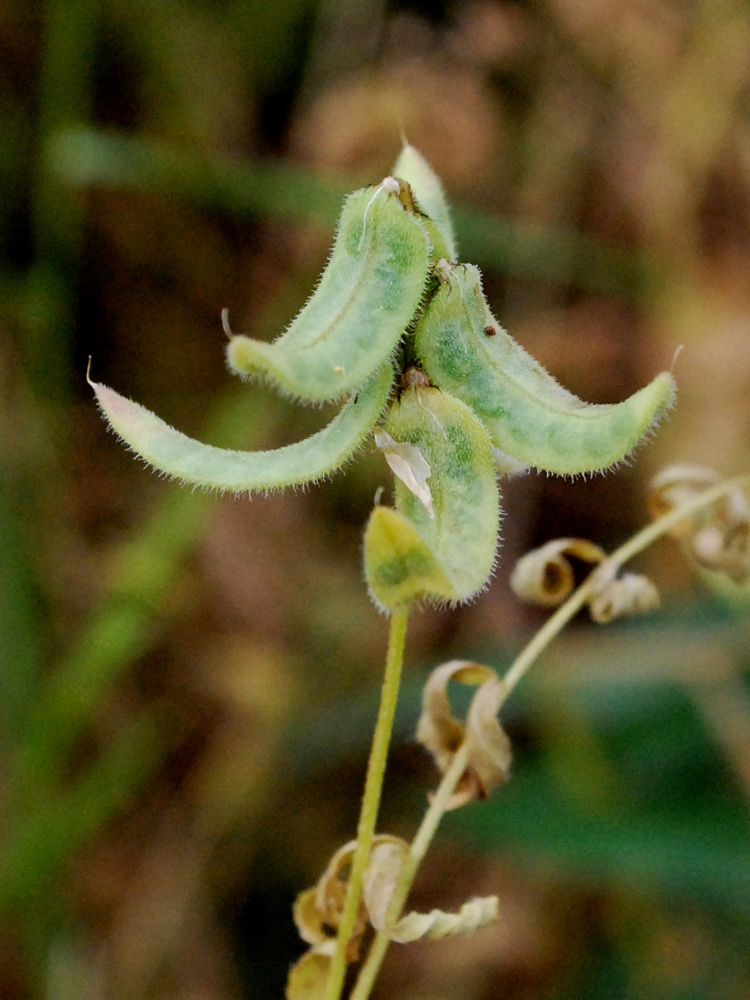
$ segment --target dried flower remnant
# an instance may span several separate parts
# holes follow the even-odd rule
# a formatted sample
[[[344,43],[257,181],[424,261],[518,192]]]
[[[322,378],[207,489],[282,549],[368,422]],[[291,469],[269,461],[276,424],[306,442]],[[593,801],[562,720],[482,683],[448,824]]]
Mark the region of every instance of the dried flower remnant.
[[[346,894],[347,882],[345,877],[357,845],[353,840],[336,851],[316,886],[299,894],[293,908],[294,920],[300,936],[310,947],[290,971],[287,987],[287,1000],[315,1000],[323,994]],[[364,890],[354,934],[348,944],[347,961],[357,961],[367,923],[377,930],[385,929],[388,909],[400,874],[409,851],[409,845],[399,837],[383,834],[375,837],[372,854],[364,878]],[[427,914],[412,912],[399,919],[389,930],[390,939],[399,943],[407,943],[424,938],[435,940],[455,935],[466,935],[495,921],[498,914],[498,899],[494,896],[469,901],[456,913],[449,913],[436,909]]]
[[[726,574],[734,583],[741,584],[750,579],[750,506],[746,495],[740,486],[735,486],[723,496],[679,523],[668,533],[683,542],[694,559],[704,568]],[[650,483],[649,507],[653,518],[657,518],[688,502],[719,482],[720,476],[712,469],[691,465],[677,465],[664,468]]]
[[[604,624],[622,616],[643,613],[658,609],[661,603],[659,593],[653,582],[644,575],[627,572],[618,577],[616,567],[606,560],[596,572],[596,586],[594,592],[589,599],[589,611],[594,622]]]
[[[348,873],[357,842],[351,840],[336,851],[316,885],[298,895],[294,905],[293,916],[301,938],[310,945],[313,952],[330,956],[333,952],[337,932],[346,894]],[[361,939],[367,923],[367,911],[361,906],[355,927],[355,931],[349,943],[349,959],[354,961],[358,958]],[[375,846],[392,843],[399,839],[388,835],[379,835],[374,838]]]
[[[382,451],[387,463],[396,477],[423,503],[430,517],[434,519],[435,515],[431,492],[427,480],[431,475],[431,469],[419,448],[410,444],[396,442],[386,431],[379,429],[374,432],[375,445]]]
[[[574,571],[569,556],[598,567],[593,571],[592,590],[587,600],[592,619],[598,623],[606,623],[618,617],[654,610],[661,605],[656,586],[645,576],[628,572],[617,576],[617,567],[612,564],[602,549],[585,539],[565,538],[550,541],[543,546],[526,554],[517,562],[510,580],[513,591],[523,600],[552,608],[562,603],[572,593],[575,583]]]
[[[497,720],[497,713],[506,693],[502,682],[491,668],[469,661],[453,660],[433,670],[424,688],[422,712],[417,726],[417,740],[431,752],[441,773],[445,774],[460,746],[466,741],[468,752],[468,764],[448,805],[448,809],[456,809],[478,798],[485,799],[493,789],[502,785],[508,780],[512,755],[510,741]],[[447,693],[449,681],[480,686],[470,705],[465,727],[453,716]]]

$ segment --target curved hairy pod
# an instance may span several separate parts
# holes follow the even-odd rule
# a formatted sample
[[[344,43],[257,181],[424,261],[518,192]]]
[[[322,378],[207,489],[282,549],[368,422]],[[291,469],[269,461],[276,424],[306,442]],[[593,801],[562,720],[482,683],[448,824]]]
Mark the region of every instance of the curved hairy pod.
[[[486,426],[495,446],[518,460],[548,472],[570,474],[603,470],[623,459],[672,404],[676,392],[671,373],[661,372],[650,384],[619,404],[588,405],[560,386],[493,318],[482,291],[480,272],[475,266],[439,263],[435,270],[440,283],[415,332],[416,353],[431,379],[469,405]]]
[[[429,467],[430,508],[401,478],[396,481],[396,510],[378,506],[372,513],[365,535],[365,565],[368,584],[376,603],[387,609],[396,609],[423,597],[452,602],[466,601],[485,586],[492,571],[496,551],[499,515],[499,498],[489,436],[469,408],[455,398],[431,386],[418,386],[404,391],[389,413],[385,431],[395,442],[417,447]]]
[[[364,189],[348,196],[341,216],[332,255],[315,292],[284,334],[271,344],[240,336],[233,336],[227,350],[228,365],[238,374],[263,376],[294,397],[314,403],[337,399],[359,387],[390,355],[417,312],[427,285],[431,247],[427,224],[414,209],[409,188],[391,176],[378,186]]]
[[[244,492],[267,490],[314,481],[336,470],[358,449],[384,409],[393,379],[393,367],[387,361],[346,404],[330,424],[305,440],[273,450],[253,452],[229,450],[203,444],[177,431],[144,407],[125,398],[103,385],[91,382],[104,416],[118,437],[154,468],[180,481],[221,491]]]
[[[454,263],[457,259],[456,243],[448,205],[441,182],[426,159],[411,144],[405,143],[401,153],[393,169],[393,174],[409,184],[416,199],[419,208],[432,220],[440,235],[445,246],[445,253],[440,253],[434,246],[434,256],[443,256]]]

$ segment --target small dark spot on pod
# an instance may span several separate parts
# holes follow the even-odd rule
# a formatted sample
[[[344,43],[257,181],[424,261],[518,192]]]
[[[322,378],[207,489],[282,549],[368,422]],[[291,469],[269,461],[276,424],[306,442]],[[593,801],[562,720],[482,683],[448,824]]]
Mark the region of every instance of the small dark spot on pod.
[[[491,325],[484,326],[484,332],[486,336],[491,337],[495,336],[498,333],[495,327]]]

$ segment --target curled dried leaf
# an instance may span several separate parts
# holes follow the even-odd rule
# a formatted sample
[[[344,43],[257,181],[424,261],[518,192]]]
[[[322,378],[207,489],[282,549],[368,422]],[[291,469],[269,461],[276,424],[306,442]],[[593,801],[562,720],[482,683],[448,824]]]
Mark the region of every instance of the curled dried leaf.
[[[660,603],[659,595],[653,583],[645,576],[629,573],[617,577],[617,567],[607,560],[606,553],[588,540],[565,538],[551,541],[522,557],[516,565],[511,578],[512,589],[520,598],[546,606],[556,606],[569,596],[575,585],[574,569],[569,561],[570,556],[597,566],[592,579],[593,588],[588,603],[592,619],[598,623],[606,623],[620,616],[649,611],[659,607]]]
[[[399,943],[406,943],[420,939],[438,940],[449,936],[468,935],[480,928],[495,922],[499,914],[499,902],[496,896],[472,899],[464,904],[457,913],[449,913],[436,909],[427,914],[412,912],[400,920],[391,933],[391,939]]]
[[[683,520],[671,530],[670,534],[687,544],[692,555],[702,567],[725,574],[736,583],[744,583],[750,576],[750,504],[741,487],[735,487],[711,504]],[[650,513],[655,518],[667,513],[692,499],[719,481],[719,475],[713,470],[699,466],[679,465],[665,468],[652,480],[649,496]]]
[[[725,573],[732,581],[738,584],[744,583],[750,576],[750,519],[726,527],[723,531],[718,525],[708,525],[696,533],[692,541],[692,551],[699,564],[709,569]]]
[[[626,572],[620,577],[614,576],[614,566],[611,579],[596,590],[589,600],[589,608],[592,619],[598,623],[607,623],[618,617],[655,610],[660,607],[660,599],[658,591],[652,581],[645,576]]]
[[[412,444],[396,442],[386,431],[379,429],[374,432],[375,444],[383,453],[387,463],[396,477],[417,497],[427,510],[430,518],[435,519],[435,514],[431,491],[426,481],[431,475],[431,469],[419,448]]]
[[[510,742],[497,721],[497,713],[506,693],[503,683],[491,668],[469,661],[453,660],[435,669],[424,688],[422,713],[417,728],[417,738],[433,755],[441,773],[446,773],[456,752],[465,740],[469,751],[467,768],[448,804],[448,809],[455,809],[477,798],[486,798],[492,790],[507,781],[511,759]],[[479,685],[468,714],[466,728],[453,716],[447,693],[447,685],[451,680],[470,685]]]
[[[687,502],[719,481],[719,476],[714,470],[696,465],[680,464],[663,468],[651,481],[647,498],[649,511],[654,520]],[[691,537],[705,521],[707,512],[701,511],[675,525],[668,533],[673,537]]]
[[[539,548],[531,551],[518,560],[511,577],[510,584],[517,596],[524,600],[550,607],[556,606],[568,597],[574,588],[575,580],[573,569],[568,559],[569,555],[591,564],[601,564],[607,556],[599,547],[584,539],[572,538],[563,538],[551,541]]]
[[[316,906],[317,886],[304,891],[297,896],[293,908],[293,918],[301,938],[319,953],[332,953],[332,946],[329,950],[329,946],[335,944],[335,938],[326,933],[324,918]]]
[[[467,728],[466,741],[469,748],[469,762],[477,777],[480,797],[485,798],[491,790],[504,784],[508,779],[512,758],[512,749],[508,737],[497,721],[498,712],[507,694],[506,684],[495,676],[482,684],[473,698],[467,718]]]
[[[425,938],[435,940],[454,935],[467,935],[479,928],[495,921],[498,915],[498,898],[493,896],[469,901],[456,913],[449,913],[436,909],[427,914],[412,912],[399,919],[390,930],[389,938],[399,943],[406,943]],[[363,894],[372,925],[379,931],[386,929],[387,911],[409,848],[404,841],[382,843],[374,849],[365,876]]]
[[[402,868],[410,847],[405,841],[395,839],[391,842],[378,844],[374,847],[363,880],[363,898],[372,925],[377,930],[381,930],[386,925],[386,914]]]
[[[336,939],[347,892],[349,870],[357,843],[355,839],[345,844],[336,851],[316,885],[298,895],[293,908],[293,917],[301,938],[312,947],[310,951],[320,955],[332,956],[335,950]],[[347,957],[350,962],[358,959],[361,940],[367,924],[367,909],[362,905],[348,946]],[[375,847],[393,842],[404,843],[389,835],[377,835],[374,839]]]

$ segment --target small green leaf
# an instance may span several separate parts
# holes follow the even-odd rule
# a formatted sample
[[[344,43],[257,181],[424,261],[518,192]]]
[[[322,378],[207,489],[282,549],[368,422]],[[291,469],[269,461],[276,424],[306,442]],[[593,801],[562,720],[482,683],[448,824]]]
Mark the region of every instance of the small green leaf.
[[[457,259],[456,243],[448,205],[441,182],[425,158],[411,144],[405,143],[401,153],[393,169],[393,173],[396,177],[405,181],[410,185],[419,207],[434,223],[444,243],[444,248],[433,247],[433,256],[446,258],[454,263]]]
[[[446,262],[435,269],[440,284],[415,332],[416,353],[431,379],[469,405],[487,427],[494,445],[516,459],[540,469],[559,474],[571,474],[603,470],[624,458],[673,403],[676,389],[671,373],[663,372],[648,385],[620,404],[588,405],[560,386],[493,318],[483,294],[479,269],[472,265],[449,266]]]
[[[227,354],[229,366],[239,374],[265,376],[290,395],[306,401],[319,402],[340,398],[357,388],[389,357],[419,308],[427,283],[431,245],[426,221],[408,207],[412,199],[407,187],[388,177],[380,185],[355,192],[345,202],[332,255],[315,293],[284,334],[271,344],[236,335],[230,342]]]
[[[432,386],[407,389],[390,411],[385,430],[395,441],[417,447],[430,468],[431,509],[401,480],[396,481],[396,511],[378,505],[372,513],[365,535],[365,565],[368,584],[375,602],[387,609],[399,608],[423,597],[452,602],[466,601],[485,586],[494,565],[499,517],[499,499],[489,437],[467,406]]]
[[[105,417],[116,434],[142,458],[156,469],[184,482],[222,491],[245,492],[272,489],[314,481],[334,471],[347,461],[362,443],[384,409],[393,379],[393,368],[387,361],[346,404],[330,424],[305,440],[273,450],[254,452],[233,451],[203,444],[175,430],[144,407],[125,398],[103,385],[91,383]]]

